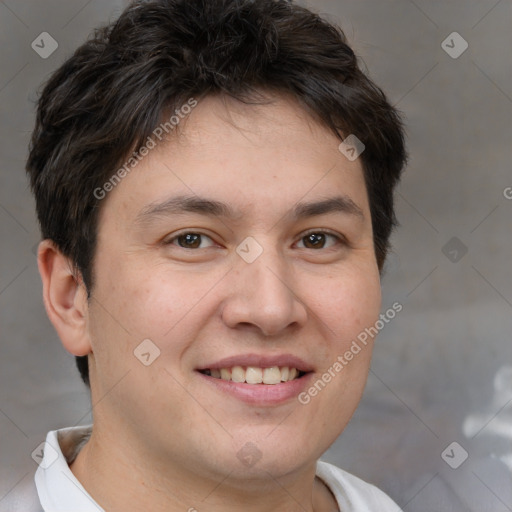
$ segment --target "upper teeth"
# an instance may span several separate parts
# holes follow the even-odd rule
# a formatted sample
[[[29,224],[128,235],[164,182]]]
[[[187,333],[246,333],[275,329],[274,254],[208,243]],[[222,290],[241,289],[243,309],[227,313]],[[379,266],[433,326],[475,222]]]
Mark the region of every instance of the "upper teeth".
[[[299,372],[296,368],[284,367],[276,367],[264,368],[249,366],[245,369],[240,366],[235,366],[231,368],[227,368],[206,370],[212,377],[234,382],[241,383],[245,382],[251,384],[276,384],[293,380],[299,376]]]

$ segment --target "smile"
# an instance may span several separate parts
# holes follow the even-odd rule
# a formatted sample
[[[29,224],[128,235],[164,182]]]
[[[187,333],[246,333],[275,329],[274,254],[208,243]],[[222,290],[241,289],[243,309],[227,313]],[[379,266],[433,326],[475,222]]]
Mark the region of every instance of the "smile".
[[[282,366],[284,367],[274,366],[265,368],[253,366],[241,367],[243,366],[235,366],[227,368],[201,370],[200,373],[214,378],[237,383],[258,384],[274,385],[295,380],[303,376],[306,373],[301,371],[294,367]]]

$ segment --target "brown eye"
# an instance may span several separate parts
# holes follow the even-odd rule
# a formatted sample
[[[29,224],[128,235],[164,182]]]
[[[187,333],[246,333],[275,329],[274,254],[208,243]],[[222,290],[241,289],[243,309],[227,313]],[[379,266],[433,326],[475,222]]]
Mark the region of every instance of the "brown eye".
[[[307,249],[324,249],[326,242],[329,238],[333,239],[337,242],[341,243],[343,242],[342,238],[336,235],[327,232],[321,231],[316,231],[305,234],[301,239],[304,243],[304,247]]]
[[[187,249],[198,249],[204,247],[200,247],[203,238],[211,240],[208,236],[200,233],[190,232],[181,233],[166,241],[166,245],[177,245],[182,248]],[[177,241],[177,244],[173,243]]]

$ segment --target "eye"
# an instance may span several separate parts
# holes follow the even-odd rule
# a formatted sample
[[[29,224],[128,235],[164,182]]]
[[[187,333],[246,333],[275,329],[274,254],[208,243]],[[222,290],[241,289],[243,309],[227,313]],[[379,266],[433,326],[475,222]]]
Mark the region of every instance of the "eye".
[[[327,239],[330,238],[341,244],[345,244],[344,240],[341,236],[330,233],[326,231],[310,231],[301,237],[300,242],[305,241],[305,249],[326,249],[325,244]]]
[[[213,246],[213,240],[208,236],[202,233],[192,232],[184,232],[170,238],[165,241],[165,245],[176,245],[174,242],[176,241],[178,246],[185,249],[197,249],[206,248],[201,246],[202,239],[207,239],[211,241]]]

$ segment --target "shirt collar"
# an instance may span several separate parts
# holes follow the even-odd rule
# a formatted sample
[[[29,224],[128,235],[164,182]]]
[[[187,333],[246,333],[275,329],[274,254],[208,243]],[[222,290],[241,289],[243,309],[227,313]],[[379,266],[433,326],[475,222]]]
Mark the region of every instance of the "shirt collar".
[[[44,512],[90,512],[106,512],[93,499],[74,475],[69,467],[75,459],[81,449],[88,441],[92,432],[92,425],[86,425],[55,430],[48,433],[43,448],[43,457],[35,475],[35,481],[38,493]],[[330,474],[335,468],[341,475],[342,471],[322,461],[317,461],[317,475],[324,481],[334,494],[339,504],[341,497],[336,486],[340,477],[334,478]]]
[[[43,448],[43,457],[35,474],[35,481],[40,501],[45,512],[68,512],[72,510],[76,512],[105,512],[87,492],[71,471],[69,466],[75,459],[80,450],[88,440],[92,432],[92,425],[53,430],[48,433]]]

